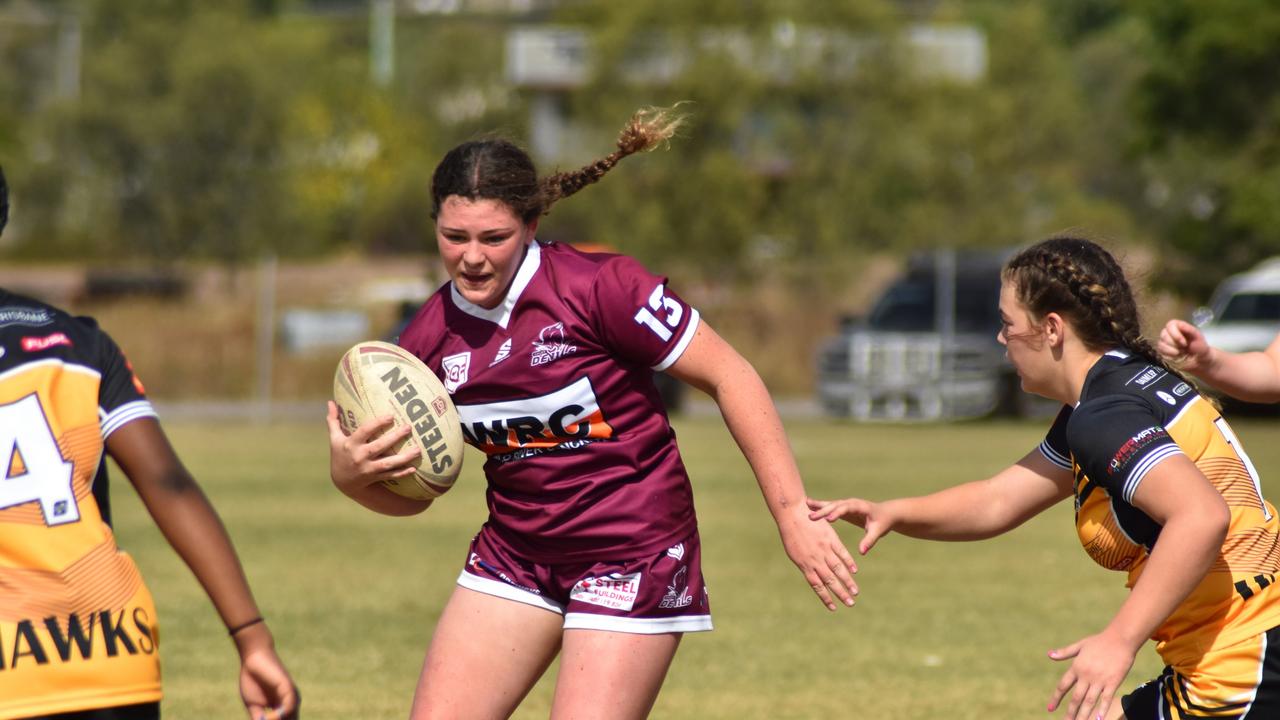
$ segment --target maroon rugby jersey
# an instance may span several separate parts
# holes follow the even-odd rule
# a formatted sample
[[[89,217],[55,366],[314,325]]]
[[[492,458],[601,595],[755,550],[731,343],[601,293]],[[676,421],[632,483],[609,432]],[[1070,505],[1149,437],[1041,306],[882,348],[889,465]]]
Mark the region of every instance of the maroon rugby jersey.
[[[691,486],[652,375],[677,361],[697,330],[699,315],[635,260],[620,255],[581,252],[565,244],[532,242],[504,302],[492,310],[471,304],[448,282],[426,302],[398,340],[400,345],[422,359],[445,383],[460,414],[465,440],[485,452],[490,528],[532,561],[551,562],[634,558],[659,552],[689,536],[696,528]]]

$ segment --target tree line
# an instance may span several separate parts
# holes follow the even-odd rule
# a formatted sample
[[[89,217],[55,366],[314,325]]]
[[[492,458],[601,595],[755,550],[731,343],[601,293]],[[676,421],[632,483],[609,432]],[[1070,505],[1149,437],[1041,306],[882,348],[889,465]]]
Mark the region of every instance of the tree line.
[[[626,168],[545,219],[543,235],[602,243],[699,278],[749,283],[764,273],[782,273],[809,289],[837,286],[863,255],[939,246],[992,247],[1018,244],[1070,226],[1159,250],[1159,280],[1199,298],[1222,276],[1280,251],[1280,5],[1276,0],[1037,0],[1026,3],[862,0],[546,1],[514,14],[502,3],[444,2],[457,12],[397,13],[390,82],[376,82],[370,71],[372,37],[367,3],[330,0],[136,0],[0,0],[0,150],[15,192],[15,220],[1,253],[10,258],[79,258],[165,264],[196,258],[241,264],[262,255],[312,256],[341,251],[414,251],[430,247],[427,187],[435,160],[456,142],[497,132],[530,143],[538,112],[555,111],[572,137],[559,157],[543,158],[547,171],[605,154],[624,119],[638,106],[682,104],[690,123],[666,152],[627,161]],[[506,67],[511,32],[528,27],[569,28],[586,36],[586,75],[555,89],[513,84]],[[972,28],[982,37],[983,72],[967,79],[924,71],[910,34],[927,27]],[[75,92],[66,92],[68,22],[78,55]]]

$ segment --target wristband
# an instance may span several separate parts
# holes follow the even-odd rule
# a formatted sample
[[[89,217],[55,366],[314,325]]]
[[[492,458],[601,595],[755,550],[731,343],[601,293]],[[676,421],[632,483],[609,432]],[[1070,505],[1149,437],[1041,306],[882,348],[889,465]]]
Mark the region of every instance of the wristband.
[[[233,637],[238,633],[254,625],[265,622],[263,616],[258,616],[248,621],[228,629],[228,634]]]

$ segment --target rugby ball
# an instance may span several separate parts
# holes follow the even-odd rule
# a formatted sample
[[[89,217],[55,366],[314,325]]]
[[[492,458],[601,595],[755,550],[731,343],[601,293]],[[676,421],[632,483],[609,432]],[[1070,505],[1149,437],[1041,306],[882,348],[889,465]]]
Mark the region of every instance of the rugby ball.
[[[391,414],[396,427],[409,426],[413,430],[407,438],[392,449],[391,453],[400,452],[408,442],[416,444],[422,452],[413,475],[383,482],[390,490],[404,496],[417,499],[433,499],[448,491],[457,479],[463,460],[464,445],[458,413],[443,385],[434,373],[415,356],[394,344],[378,341],[365,341],[352,346],[340,359],[335,375],[333,392],[342,429],[348,435],[371,418]]]

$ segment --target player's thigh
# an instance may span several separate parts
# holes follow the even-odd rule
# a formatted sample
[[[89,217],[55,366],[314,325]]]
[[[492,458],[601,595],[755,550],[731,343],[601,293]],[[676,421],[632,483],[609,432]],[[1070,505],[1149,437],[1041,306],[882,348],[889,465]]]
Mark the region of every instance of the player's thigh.
[[[567,720],[607,717],[611,720],[624,720],[647,717],[658,694],[682,636],[678,633],[642,634],[583,629],[565,630],[552,713],[553,720]]]
[[[456,586],[436,626],[415,694],[411,718],[418,720],[429,718],[496,718],[509,716],[545,671],[559,650],[562,632],[562,616],[546,609]],[[475,683],[482,678],[482,690]]]

